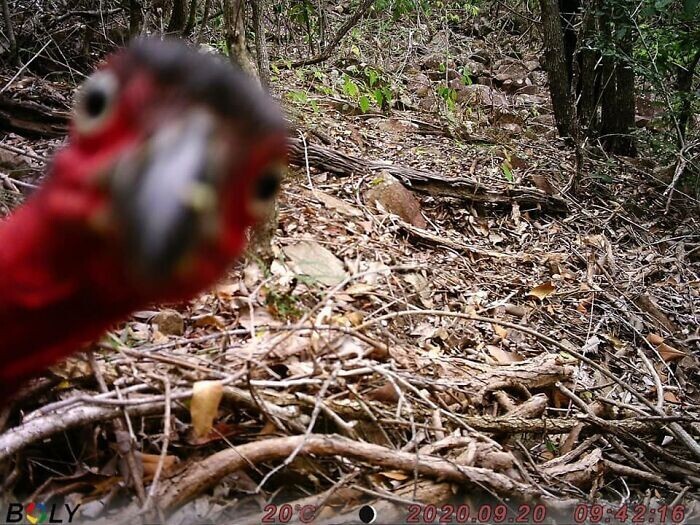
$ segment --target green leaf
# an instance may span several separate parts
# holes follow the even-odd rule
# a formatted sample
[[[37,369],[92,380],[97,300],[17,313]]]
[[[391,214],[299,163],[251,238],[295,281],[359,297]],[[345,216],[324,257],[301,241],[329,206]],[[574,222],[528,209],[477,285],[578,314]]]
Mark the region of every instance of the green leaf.
[[[306,104],[308,101],[308,96],[306,92],[302,91],[294,91],[287,94],[287,97],[293,102],[299,104]]]
[[[555,454],[557,451],[557,447],[551,440],[547,438],[546,441],[546,447],[549,452]]]
[[[374,70],[369,68],[365,70],[368,76],[369,86],[372,88],[377,81],[379,77],[378,73]]]
[[[382,88],[382,93],[384,98],[385,104],[387,104],[388,105],[391,101],[393,97],[393,93],[391,89],[389,87],[386,87]]]
[[[343,89],[345,94],[353,98],[357,98],[359,95],[359,89],[356,83],[349,77],[345,74],[344,81]]]
[[[363,113],[367,113],[369,111],[370,105],[370,101],[368,97],[363,95],[364,96],[361,96],[359,100],[359,104],[360,108]]]
[[[377,103],[377,104],[380,108],[383,107],[384,98],[383,91],[380,89],[375,89],[373,93],[375,99]]]
[[[506,179],[510,182],[514,182],[514,177],[512,173],[511,169],[508,163],[504,162],[501,166],[501,169]]]

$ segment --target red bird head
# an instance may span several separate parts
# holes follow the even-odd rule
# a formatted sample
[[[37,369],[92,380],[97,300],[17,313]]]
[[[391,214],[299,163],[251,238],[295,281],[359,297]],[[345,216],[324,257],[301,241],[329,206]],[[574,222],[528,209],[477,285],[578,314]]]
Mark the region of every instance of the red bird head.
[[[44,185],[0,227],[0,390],[40,370],[52,361],[75,350],[134,309],[152,302],[186,299],[218,279],[243,248],[247,229],[273,202],[285,162],[285,124],[278,107],[250,79],[223,60],[197,52],[178,42],[146,39],[137,42],[107,59],[104,65],[86,81],[77,93],[69,142],[54,159]]]

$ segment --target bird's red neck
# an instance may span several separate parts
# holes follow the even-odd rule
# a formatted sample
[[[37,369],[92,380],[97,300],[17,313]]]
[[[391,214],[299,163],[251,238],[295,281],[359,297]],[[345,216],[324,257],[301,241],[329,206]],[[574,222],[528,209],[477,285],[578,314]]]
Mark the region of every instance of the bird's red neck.
[[[113,320],[127,314],[133,303],[124,296],[109,295],[110,300],[106,303],[106,296],[93,288],[101,282],[91,278],[92,255],[84,249],[92,239],[71,232],[69,222],[59,226],[51,213],[52,192],[48,186],[43,188],[12,216],[0,224],[0,322],[0,394],[13,391],[28,378],[97,336],[108,327]],[[113,268],[103,267],[106,273]],[[98,243],[92,250],[100,250]]]

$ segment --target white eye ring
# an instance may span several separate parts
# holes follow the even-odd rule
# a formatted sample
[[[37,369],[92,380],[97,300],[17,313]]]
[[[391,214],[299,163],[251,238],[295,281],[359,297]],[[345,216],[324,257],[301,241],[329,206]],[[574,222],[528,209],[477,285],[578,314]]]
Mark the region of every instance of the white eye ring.
[[[119,88],[119,82],[114,75],[106,71],[98,71],[87,79],[76,94],[74,108],[74,122],[79,133],[86,135],[93,133],[99,129],[112,112],[112,108]]]

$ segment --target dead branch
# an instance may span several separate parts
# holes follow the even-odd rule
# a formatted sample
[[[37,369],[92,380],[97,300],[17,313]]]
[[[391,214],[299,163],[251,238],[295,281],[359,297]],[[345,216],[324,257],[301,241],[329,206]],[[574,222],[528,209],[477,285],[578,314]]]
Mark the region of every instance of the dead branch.
[[[462,466],[446,460],[430,456],[418,456],[414,453],[403,452],[372,444],[354,441],[338,435],[325,435],[311,434],[307,436],[295,436],[258,441],[221,451],[201,461],[193,463],[184,471],[163,484],[158,501],[164,510],[173,510],[219,483],[224,477],[244,468],[265,462],[283,460],[296,450],[300,456],[340,456],[386,469],[401,470],[434,479],[455,481],[485,488],[498,494],[528,499],[542,497],[540,492],[531,486],[485,468]]]
[[[40,418],[33,419],[0,435],[0,463],[19,451],[31,444],[77,426],[95,422],[115,419],[122,415],[122,407],[118,406],[111,407],[101,406],[78,406],[66,411],[57,411]],[[141,405],[130,406],[128,411],[131,416],[149,415],[163,412],[164,402],[154,402]]]
[[[406,184],[417,191],[433,195],[456,198],[471,202],[498,204],[508,204],[516,202],[526,206],[540,207],[551,212],[564,212],[568,209],[565,201],[559,197],[548,195],[543,191],[533,188],[509,188],[505,187],[491,188],[465,177],[453,178],[408,167],[388,164],[380,161],[366,160],[314,144],[307,144],[306,148],[299,138],[288,138],[291,165],[305,166],[307,159],[311,166],[339,176],[346,176],[356,173],[386,172],[400,179]]]

